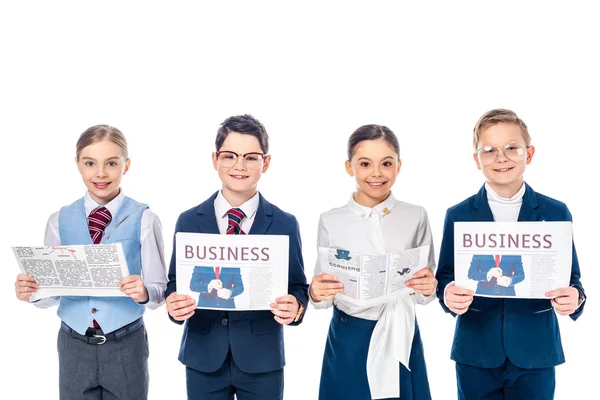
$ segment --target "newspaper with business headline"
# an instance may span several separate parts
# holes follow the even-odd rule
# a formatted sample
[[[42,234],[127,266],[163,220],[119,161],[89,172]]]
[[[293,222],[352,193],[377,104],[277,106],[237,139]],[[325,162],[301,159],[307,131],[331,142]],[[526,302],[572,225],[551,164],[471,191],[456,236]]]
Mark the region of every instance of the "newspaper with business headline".
[[[508,298],[547,298],[545,293],[552,290],[568,287],[570,282],[573,251],[572,222],[543,222],[454,222],[454,230],[455,286],[473,290],[476,296]]]
[[[230,235],[178,232],[176,236],[176,293],[190,295],[196,302],[197,308],[220,310],[271,310],[270,305],[277,298],[288,294],[289,237],[285,235]]]
[[[406,286],[406,281],[413,278],[414,273],[428,266],[430,245],[379,255],[368,254],[342,249],[318,247],[321,272],[334,275],[344,286],[344,291],[337,295],[357,304],[374,302],[390,296],[394,296],[404,292],[410,293],[415,291]]]
[[[121,242],[111,244],[83,245],[50,246],[30,247],[25,246],[11,247],[16,258],[22,273],[33,277],[39,285],[38,291],[30,297],[30,301],[35,301],[45,297],[58,296],[126,296],[119,288],[119,281],[130,274]]]

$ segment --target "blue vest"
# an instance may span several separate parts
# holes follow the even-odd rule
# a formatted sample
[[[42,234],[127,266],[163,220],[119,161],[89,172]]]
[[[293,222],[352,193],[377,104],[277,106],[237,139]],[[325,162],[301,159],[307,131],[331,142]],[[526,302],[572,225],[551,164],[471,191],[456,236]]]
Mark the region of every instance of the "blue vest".
[[[62,321],[80,334],[84,334],[95,318],[105,333],[114,331],[134,321],[143,315],[146,308],[128,297],[100,297],[78,296],[62,296],[59,303],[58,314]],[[149,206],[137,202],[129,197],[125,197],[119,209],[106,229],[101,244],[113,243],[118,242],[122,243],[130,274],[141,275],[141,245],[140,241],[141,219],[143,212]],[[83,197],[70,205],[62,208],[59,215],[59,233],[62,245],[89,245],[93,244],[89,233]]]

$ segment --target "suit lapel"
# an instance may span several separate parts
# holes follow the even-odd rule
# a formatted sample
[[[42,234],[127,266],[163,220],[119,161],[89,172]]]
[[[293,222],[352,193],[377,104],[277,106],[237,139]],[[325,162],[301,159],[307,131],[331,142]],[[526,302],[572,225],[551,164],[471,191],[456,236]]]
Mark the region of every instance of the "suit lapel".
[[[272,206],[269,202],[265,200],[263,196],[259,192],[259,203],[255,218],[251,228],[248,234],[256,234],[261,235],[266,233],[271,224],[273,219]]]
[[[484,184],[475,197],[474,204],[473,216],[475,221],[486,221],[490,222],[494,220],[493,215],[489,206],[489,203],[487,199],[487,193]]]
[[[217,191],[216,193],[203,203],[199,205],[196,209],[198,215],[197,224],[197,232],[202,233],[219,234],[219,231],[215,214],[214,201],[218,193]]]
[[[523,198],[522,206],[521,207],[518,218],[518,221],[540,221],[540,212],[536,194],[533,190],[529,185],[525,184],[526,188]]]

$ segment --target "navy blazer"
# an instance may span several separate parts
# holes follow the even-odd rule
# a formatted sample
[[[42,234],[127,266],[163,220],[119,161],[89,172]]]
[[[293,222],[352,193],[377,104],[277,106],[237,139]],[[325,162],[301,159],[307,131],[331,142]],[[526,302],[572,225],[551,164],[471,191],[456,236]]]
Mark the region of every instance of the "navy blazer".
[[[217,290],[212,290],[208,293],[208,286],[211,281],[217,279],[214,268],[203,266],[195,266],[193,272],[190,284],[190,290],[199,292],[199,296],[197,305],[200,307],[223,308],[235,309],[235,297],[242,293],[244,289],[240,268],[221,268],[220,273],[219,280],[221,280],[223,288],[231,290],[231,295],[228,299],[224,299],[217,296]]]
[[[472,258],[468,274],[468,278],[479,282],[475,293],[483,295],[512,296],[516,296],[514,285],[523,281],[525,277],[522,263],[522,259],[520,255],[502,255],[499,266],[502,271],[503,275],[511,278],[511,284],[507,287],[497,284],[497,279],[493,276],[488,282],[487,275],[491,269],[496,267],[494,255],[483,255],[475,254]]]
[[[273,312],[267,310],[257,311],[229,311],[197,309],[192,317],[186,321],[178,359],[188,367],[207,373],[215,372],[224,362],[230,349],[237,366],[246,373],[260,373],[272,371],[282,368],[285,364],[283,330],[283,326],[275,321]],[[259,194],[259,203],[254,222],[248,234],[288,235],[289,239],[289,261],[288,292],[306,306],[308,302],[308,286],[304,272],[299,227],[296,219],[293,215],[286,213],[267,201]],[[190,232],[219,234],[215,213],[214,202],[218,191],[203,203],[182,213],[177,220],[175,232]],[[165,297],[176,291],[176,249],[174,236],[172,254]],[[289,325],[299,325],[302,320]],[[170,319],[177,323],[183,322]]]
[[[543,368],[552,367],[565,362],[557,318],[549,299],[531,299],[489,298],[475,296],[467,312],[457,317],[454,339],[450,356],[456,362],[484,368],[493,368],[501,366],[507,357],[515,365],[522,368]],[[443,299],[446,286],[454,280],[454,222],[493,221],[493,216],[487,200],[487,194],[484,185],[477,194],[448,209],[446,214],[438,267],[436,277],[438,281],[437,296],[443,309],[454,315],[445,305]],[[517,221],[573,221],[566,204],[535,192],[531,187],[526,184],[526,189]],[[574,244],[573,246],[570,284],[584,293],[580,281],[580,271]],[[575,321],[583,311],[585,302],[570,317]]]

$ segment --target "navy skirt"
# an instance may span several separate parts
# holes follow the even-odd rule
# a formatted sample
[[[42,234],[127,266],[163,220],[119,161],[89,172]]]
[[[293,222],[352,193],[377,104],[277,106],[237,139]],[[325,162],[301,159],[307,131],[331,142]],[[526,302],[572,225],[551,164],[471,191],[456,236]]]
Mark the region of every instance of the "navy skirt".
[[[333,315],[328,334],[322,369],[319,394],[319,400],[371,400],[370,391],[367,378],[366,363],[369,345],[373,330],[377,321],[363,319],[351,316],[334,307]],[[410,371],[400,364],[400,400],[431,400],[422,343],[418,325],[415,320],[415,330],[409,362]]]

